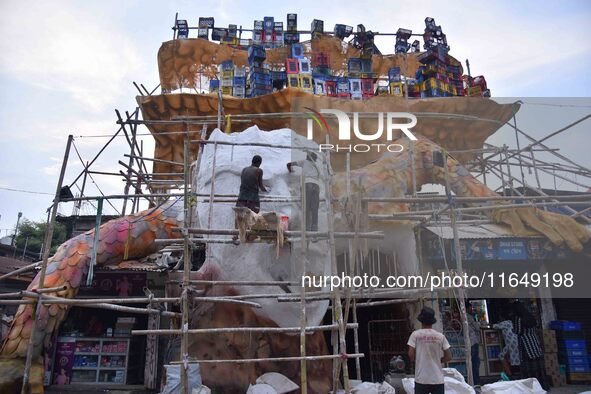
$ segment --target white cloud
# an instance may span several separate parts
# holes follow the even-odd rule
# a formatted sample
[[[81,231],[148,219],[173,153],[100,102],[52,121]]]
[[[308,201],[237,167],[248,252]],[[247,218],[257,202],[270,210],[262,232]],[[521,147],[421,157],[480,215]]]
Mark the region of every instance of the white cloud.
[[[51,164],[46,165],[41,168],[41,172],[46,175],[54,177],[58,175],[61,167],[62,159],[57,157],[51,157],[47,158],[51,161]]]
[[[131,75],[143,66],[143,62],[132,43],[123,32],[117,30],[117,26],[100,16],[78,7],[83,3],[17,1],[3,2],[0,14],[0,72],[20,81],[48,90],[66,92],[75,100],[85,105],[89,110],[100,111],[120,94],[121,87],[131,81]]]

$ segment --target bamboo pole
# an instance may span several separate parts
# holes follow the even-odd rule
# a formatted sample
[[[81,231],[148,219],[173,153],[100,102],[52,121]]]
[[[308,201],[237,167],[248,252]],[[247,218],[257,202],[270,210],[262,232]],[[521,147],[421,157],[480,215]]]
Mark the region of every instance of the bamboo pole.
[[[440,291],[445,291],[453,289],[449,287],[433,288],[433,289],[426,287],[425,288],[405,289],[391,288],[393,289],[377,289],[373,291],[371,295],[360,291],[353,291],[351,297],[359,299],[360,298],[368,298],[369,296],[376,297],[420,297],[422,295]],[[318,292],[309,292],[307,296],[307,300],[308,302],[325,300],[331,298],[331,292],[326,292],[320,291]],[[277,298],[279,302],[300,302],[300,296],[281,296]]]
[[[124,194],[128,195],[131,184],[130,180],[132,173],[134,151],[134,147],[132,144],[130,147],[129,161],[127,167],[126,165],[127,171],[127,180],[124,189]],[[126,197],[123,201],[122,211],[121,213],[123,217],[124,215],[125,217],[128,200]],[[124,163],[120,161],[119,161],[119,163]],[[134,137],[135,139],[135,134]]]
[[[334,232],[332,233],[335,238],[355,238],[353,237],[376,239],[383,239],[384,235],[382,231],[374,231],[370,232],[365,232],[361,234],[357,234],[354,232]],[[239,230],[231,229],[198,229],[190,228],[187,232],[191,234],[201,234],[206,235],[210,234],[225,235],[237,235]],[[308,231],[306,234],[308,238],[327,238],[331,232],[314,231]],[[301,236],[303,231],[295,231],[291,230],[289,231],[284,231],[284,235],[288,236]],[[257,231],[250,231],[254,234],[258,234]]]
[[[191,265],[191,252],[187,233],[183,233],[184,242],[183,265],[183,289],[181,299],[182,305],[181,309],[182,314],[181,337],[181,359],[182,363],[181,372],[181,394],[189,394],[188,371],[188,366],[187,362],[189,358],[188,351],[188,336],[187,332],[189,328],[189,294],[188,296]],[[188,186],[189,180],[189,146],[188,139],[185,137],[184,144],[184,227],[187,227],[187,223],[188,219],[191,214],[190,207]]]
[[[378,301],[374,301],[361,303],[356,303],[356,308],[361,308],[379,306],[396,304],[405,303],[416,301],[416,299],[413,299],[408,298],[404,299],[394,299]]]
[[[60,201],[60,194],[65,174],[68,159],[71,146],[73,142],[73,136],[69,135],[67,141],[66,147],[54,198],[51,210],[51,218],[45,234],[43,259],[37,288],[41,290],[44,286],[46,271],[49,255],[51,248],[51,242],[53,235],[58,206]],[[31,331],[26,356],[21,394],[27,394],[30,390],[29,381],[33,355],[33,351],[36,346],[35,342],[37,335],[37,324],[41,310],[41,303],[37,303],[31,326]]]
[[[191,335],[214,334],[245,333],[272,333],[277,334],[298,333],[301,331],[301,327],[225,327],[223,328],[190,329],[186,332]],[[160,329],[158,330],[132,330],[132,335],[177,335],[182,334],[183,330],[177,329]],[[330,324],[332,325],[309,326],[305,326],[304,334],[310,334],[317,331],[331,331],[339,328],[337,324]],[[356,324],[348,324],[347,329],[353,329],[359,325]]]
[[[94,267],[97,263],[97,258],[99,238],[100,229],[102,213],[103,203],[103,199],[99,198],[97,201],[97,211],[94,230],[93,241],[93,245],[91,259],[88,270],[86,281],[86,286],[91,286],[93,281]]]
[[[358,274],[356,260],[351,260],[353,256],[357,256],[358,237],[355,236],[352,241],[348,240],[349,254],[349,261],[348,261],[350,270],[356,274]],[[351,196],[350,156],[350,152],[347,152],[346,159],[346,175],[347,195]],[[354,233],[359,234],[359,210],[358,204],[359,202],[356,198],[355,205],[355,214]],[[345,311],[345,323],[348,322],[349,305],[351,297],[351,289],[348,287]],[[359,353],[358,330],[354,329],[354,348],[356,353]],[[356,379],[361,379],[360,359],[355,359],[356,373]],[[354,299],[353,304],[353,322],[357,324],[357,318],[356,303]],[[405,59],[405,66],[406,64],[406,57]]]
[[[359,339],[358,330],[356,327],[353,331],[354,341],[354,349],[355,353],[359,353],[360,352],[359,345]],[[356,375],[356,379],[359,380],[361,379],[361,369],[359,357],[355,359]],[[353,299],[353,306],[352,311],[354,325],[358,323],[357,314],[357,303],[355,299]]]
[[[498,196],[476,197],[470,197],[454,196],[454,201],[458,203],[474,203],[494,201],[510,201],[515,200],[519,201],[542,200],[555,200],[559,201],[564,200],[591,200],[591,193],[582,193],[584,194],[550,196],[546,195],[532,196]],[[396,197],[392,198],[388,197],[364,197],[362,201],[373,202],[411,203],[413,202],[430,203],[446,203],[449,201],[447,196],[437,196],[435,197],[420,197],[416,198],[400,197]]]
[[[489,119],[475,116],[451,113],[419,112],[412,112],[417,118],[444,119],[451,119],[471,121],[489,122],[501,125],[506,123],[493,119]],[[273,113],[236,114],[232,114],[232,121],[239,120],[250,120],[260,118],[300,118],[309,116],[308,112],[277,112]],[[206,115],[202,116],[175,116],[170,120],[160,121],[170,123],[185,123],[192,124],[193,122],[210,121],[217,119],[216,115]],[[374,119],[381,112],[369,112],[358,113],[359,119]],[[353,117],[354,112],[345,112],[346,115]],[[129,121],[126,123],[131,123],[136,121]],[[146,122],[140,120],[139,123]]]
[[[499,205],[483,206],[464,208],[455,208],[454,211],[462,213],[473,212],[487,211],[503,209],[518,208],[552,206],[568,206],[574,204],[588,204],[583,202],[567,201],[561,202],[547,202],[523,204],[509,204]],[[428,218],[424,216],[393,213],[395,214],[380,215],[382,214],[369,215],[369,220],[393,220],[410,219],[423,220]],[[427,215],[427,211],[423,214]]]
[[[474,385],[474,379],[472,369],[471,350],[471,346],[469,334],[469,329],[464,302],[465,302],[465,294],[464,289],[460,287],[457,290],[459,301],[461,322],[463,327],[466,364],[466,371],[469,385]],[[463,274],[461,251],[456,222],[456,213],[454,205],[450,203],[450,210],[454,240],[454,244],[456,264],[456,268],[459,275]],[[451,191],[447,162],[448,158],[448,154],[444,152],[445,186],[448,196]]]
[[[37,301],[25,300],[24,299],[18,300],[13,300],[7,299],[9,300],[1,299],[0,300],[0,305],[30,305],[36,302]]]
[[[19,274],[25,272],[32,270],[42,265],[42,262],[36,262],[20,268],[0,276],[0,280],[7,279],[14,276]]]
[[[333,290],[334,296],[334,308],[335,318],[339,326],[339,352],[342,357],[346,357],[346,350],[344,322],[342,314],[342,308],[339,289]],[[333,273],[338,272],[336,256],[334,225],[334,218],[332,210],[332,204],[327,204],[327,215],[329,242],[329,250],[331,262],[331,269]],[[332,200],[332,173],[330,161],[330,152],[327,152],[325,160],[328,171],[328,176],[325,180],[325,186],[326,194],[331,197],[327,200]],[[342,369],[345,394],[350,394],[350,386],[347,362],[346,361],[342,363]],[[337,366],[340,364],[341,358],[335,358],[335,362]],[[337,391],[337,387],[333,387],[333,391]],[[327,134],[327,144],[329,141],[329,137]]]
[[[127,299],[123,298],[113,299],[69,299],[56,297],[56,298],[49,301],[44,301],[45,304],[59,304],[80,306],[83,305],[89,305],[89,306],[106,303],[113,304],[147,304],[151,302],[157,302],[161,303],[168,302],[175,303],[179,302],[179,298],[175,297],[165,297],[149,299],[150,298],[131,298]],[[239,298],[228,298],[223,296],[215,297],[200,297],[198,296],[193,298],[193,300],[206,303],[225,303],[245,305],[256,308],[261,308],[260,304],[254,302],[244,301]],[[24,296],[31,297],[31,294],[23,293]],[[249,296],[237,296],[245,299]]]
[[[48,288],[32,289],[32,292],[39,293],[46,293],[63,291],[68,289],[68,286],[64,285],[65,286],[60,286]]]
[[[306,302],[306,286],[300,286],[301,309],[300,314],[300,378],[300,388],[302,394],[307,394],[307,379],[306,350],[306,327],[307,323]],[[301,246],[300,268],[302,277],[307,275],[307,240],[306,235],[307,227],[306,208],[307,208],[305,179],[304,166],[302,166],[302,171],[300,179],[300,196],[301,201],[300,208]]]
[[[190,284],[213,285],[223,285],[260,286],[273,286],[271,285],[282,286],[286,285],[289,286],[295,286],[301,284],[301,282],[291,281],[247,281],[213,280],[190,280],[189,282]],[[170,280],[165,283],[177,283],[179,282],[174,280]]]
[[[131,307],[119,305],[107,304],[102,303],[94,304],[86,305],[88,304],[79,304],[73,303],[69,305],[86,308],[101,309],[111,310],[120,312],[142,314],[148,315],[149,314],[158,314],[164,316],[177,318],[181,317],[179,313],[167,311],[161,311],[153,309]],[[51,304],[54,302],[47,302],[43,301],[42,304]]]
[[[218,146],[217,141],[214,145],[213,159],[212,166],[212,171],[210,185],[209,205],[208,220],[208,229],[211,229],[212,220],[213,216],[213,207],[215,188],[216,165],[217,151]]]
[[[291,362],[303,360],[301,356],[297,357],[275,357],[271,358],[251,359],[243,359],[221,360],[192,360],[186,363],[189,364],[211,364],[234,363],[239,363],[237,364],[246,363],[269,362]],[[356,354],[352,353],[354,354],[332,355],[306,356],[304,359],[308,361],[314,361],[330,359],[338,359],[342,357],[351,358],[364,357],[363,353]],[[170,364],[179,364],[179,362],[174,362],[174,361]]]

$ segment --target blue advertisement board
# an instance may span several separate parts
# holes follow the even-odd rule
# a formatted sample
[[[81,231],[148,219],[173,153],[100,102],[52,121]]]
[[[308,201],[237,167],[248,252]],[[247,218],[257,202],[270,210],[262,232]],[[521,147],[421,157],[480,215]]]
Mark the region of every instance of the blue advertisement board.
[[[554,245],[549,241],[545,239],[531,238],[500,238],[498,239],[464,239],[460,240],[461,257],[465,261],[504,261],[566,259],[568,256],[568,251],[564,246],[558,247]],[[443,255],[439,239],[433,238],[428,240],[427,246],[428,258],[432,260],[443,260]],[[444,242],[450,246],[451,258],[455,259],[455,250],[452,239]]]

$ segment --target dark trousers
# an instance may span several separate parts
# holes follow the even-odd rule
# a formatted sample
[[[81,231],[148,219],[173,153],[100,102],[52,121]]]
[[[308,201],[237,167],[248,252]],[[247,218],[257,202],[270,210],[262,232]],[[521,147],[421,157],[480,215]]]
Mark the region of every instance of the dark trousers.
[[[473,344],[471,347],[471,355],[472,367],[473,379],[474,385],[479,385],[480,383],[479,369],[480,369],[479,347],[479,344]]]
[[[415,394],[444,394],[445,390],[444,389],[444,384],[426,384],[416,383],[415,381]]]
[[[305,187],[306,203],[306,231],[318,231],[318,221],[319,199],[320,189],[318,185],[314,183],[306,183]]]
[[[548,390],[549,386],[547,380],[544,364],[544,358],[542,357],[535,359],[530,359],[522,352],[521,370],[522,378],[536,378],[544,390]]]

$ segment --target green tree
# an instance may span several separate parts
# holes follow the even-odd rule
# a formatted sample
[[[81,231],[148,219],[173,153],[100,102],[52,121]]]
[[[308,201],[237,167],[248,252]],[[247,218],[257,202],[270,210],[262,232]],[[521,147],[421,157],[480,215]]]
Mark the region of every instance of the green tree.
[[[43,244],[47,226],[46,222],[37,222],[25,219],[19,224],[18,234],[15,240],[17,248],[22,249],[26,246],[28,252],[39,253]],[[51,251],[50,255],[54,254],[58,246],[66,240],[66,229],[64,225],[60,223],[55,223],[52,241],[51,244]]]

